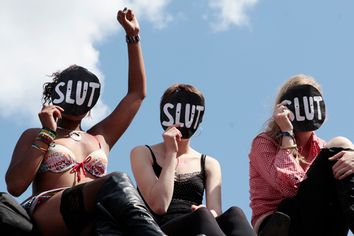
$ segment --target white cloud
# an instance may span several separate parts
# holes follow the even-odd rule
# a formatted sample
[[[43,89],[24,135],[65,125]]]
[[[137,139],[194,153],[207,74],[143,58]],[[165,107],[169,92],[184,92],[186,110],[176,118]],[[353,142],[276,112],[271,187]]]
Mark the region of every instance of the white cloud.
[[[168,23],[170,23],[173,19],[173,17],[169,14],[166,11],[167,5],[171,3],[172,0],[133,0],[131,4],[131,8],[135,10],[139,15],[139,16],[147,18],[149,21],[153,22],[154,26],[159,29],[166,27]]]
[[[228,30],[232,26],[242,26],[248,24],[248,17],[246,13],[247,9],[252,8],[259,0],[209,0],[209,7],[211,8],[212,14],[216,19],[211,25],[214,31],[223,31]]]
[[[63,69],[72,64],[82,65],[97,74],[104,84],[104,74],[98,69],[99,59],[99,51],[93,46],[111,34],[121,29],[116,20],[116,11],[125,7],[133,8],[140,20],[148,20],[157,28],[162,29],[174,19],[167,11],[167,7],[173,0],[106,0],[102,1],[92,0],[67,0],[55,1],[29,0],[25,1],[17,0],[2,0],[0,11],[0,50],[1,54],[0,61],[1,68],[0,105],[0,117],[11,119],[15,117],[19,120],[33,118],[28,122],[38,122],[37,114],[41,107],[41,96],[43,83],[52,80],[48,75],[58,70]],[[209,0],[209,6],[212,10],[212,15],[216,18],[212,25],[215,30],[225,30],[234,25],[241,25],[247,23],[246,9],[256,4],[257,0]],[[108,114],[109,109],[104,103],[98,102],[93,121]]]
[[[18,119],[31,117],[30,122],[38,121],[37,114],[41,107],[41,96],[43,83],[52,79],[46,76],[58,70],[61,70],[72,64],[82,65],[95,73],[103,80],[104,74],[98,69],[99,53],[93,45],[121,28],[115,19],[117,10],[129,5],[135,7],[140,20],[143,18],[150,21],[159,28],[163,27],[172,18],[163,12],[169,1],[165,0],[150,1],[146,0],[135,0],[131,1],[111,0],[100,1],[94,0],[68,0],[54,1],[30,0],[26,1],[14,0],[6,0],[1,2],[0,15],[0,50],[1,54],[0,61],[1,68],[0,105],[0,116],[7,118],[14,117]],[[104,116],[108,111],[108,107],[100,101],[94,111],[94,119]]]

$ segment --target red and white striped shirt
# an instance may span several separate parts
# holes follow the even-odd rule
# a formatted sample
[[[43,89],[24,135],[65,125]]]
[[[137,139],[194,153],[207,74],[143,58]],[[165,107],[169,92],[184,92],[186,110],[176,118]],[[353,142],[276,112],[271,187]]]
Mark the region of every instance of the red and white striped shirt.
[[[252,217],[251,222],[257,232],[260,224],[265,217],[275,211],[282,200],[286,198],[295,196],[297,192],[299,183],[306,178],[306,172],[316,157],[320,150],[325,145],[325,141],[319,138],[313,133],[309,141],[310,149],[308,157],[306,159],[310,164],[303,168],[295,158],[294,158],[289,149],[280,149],[278,144],[269,136],[265,133],[261,133],[253,140],[251,150],[249,154],[249,172],[250,176],[249,180],[250,188],[250,206],[252,210]]]

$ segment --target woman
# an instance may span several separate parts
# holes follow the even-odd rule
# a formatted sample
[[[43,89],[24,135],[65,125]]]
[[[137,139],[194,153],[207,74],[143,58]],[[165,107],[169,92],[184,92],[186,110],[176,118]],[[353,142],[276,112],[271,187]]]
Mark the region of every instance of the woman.
[[[160,122],[165,131],[163,135],[163,142],[150,146],[139,146],[134,148],[131,153],[131,165],[139,190],[148,206],[149,206],[162,230],[169,236],[178,235],[193,235],[204,234],[209,236],[216,235],[237,235],[242,236],[255,235],[242,210],[236,207],[232,207],[222,214],[221,209],[221,172],[219,162],[211,156],[207,156],[197,151],[190,146],[190,139],[202,121],[204,110],[204,97],[198,89],[190,85],[184,84],[175,84],[168,88],[163,95],[160,104]],[[206,207],[202,206],[204,190],[206,194]]]
[[[265,131],[254,138],[249,156],[250,164],[250,194],[252,213],[252,224],[257,233],[262,236],[271,235],[275,236],[298,235],[331,235],[336,236],[347,235],[349,226],[352,232],[354,219],[353,217],[354,203],[350,196],[354,196],[353,192],[354,154],[348,150],[353,148],[352,142],[342,137],[338,137],[327,143],[323,140],[317,137],[314,131],[320,127],[325,119],[325,107],[320,86],[312,77],[304,75],[298,75],[289,79],[281,88],[276,100],[273,117],[269,120]]]
[[[39,113],[39,118],[43,128],[32,128],[25,131],[17,142],[10,165],[6,174],[6,180],[8,191],[15,196],[19,196],[32,184],[34,195],[22,204],[33,218],[41,234],[46,235],[85,235],[91,233],[91,226],[95,225],[96,235],[104,235],[109,231],[124,232],[130,235],[141,235],[141,231],[146,231],[145,235],[163,235],[148,213],[144,205],[127,176],[121,173],[106,174],[108,153],[128,127],[138,110],[146,94],[146,78],[141,47],[139,41],[139,23],[131,10],[124,9],[123,11],[118,11],[117,18],[125,30],[129,57],[128,92],[110,115],[85,132],[81,127],[82,120],[90,111],[97,101],[101,87],[98,78],[86,69],[75,65],[53,75],[54,79],[52,83],[46,83],[44,87],[44,104],[42,109]],[[122,188],[130,190],[124,192]]]

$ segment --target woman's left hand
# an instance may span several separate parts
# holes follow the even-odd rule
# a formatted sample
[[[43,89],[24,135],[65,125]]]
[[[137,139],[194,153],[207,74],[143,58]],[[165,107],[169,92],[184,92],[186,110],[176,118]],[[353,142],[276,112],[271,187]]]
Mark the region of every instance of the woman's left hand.
[[[341,180],[353,174],[354,174],[354,152],[352,151],[342,151],[329,158],[329,160],[336,160],[336,163],[333,165],[332,170],[335,178]]]
[[[136,17],[135,18],[134,12],[130,9],[125,8],[124,10],[119,10],[117,14],[117,19],[120,24],[121,24],[125,31],[128,36],[134,36],[138,35],[140,31],[140,27]]]

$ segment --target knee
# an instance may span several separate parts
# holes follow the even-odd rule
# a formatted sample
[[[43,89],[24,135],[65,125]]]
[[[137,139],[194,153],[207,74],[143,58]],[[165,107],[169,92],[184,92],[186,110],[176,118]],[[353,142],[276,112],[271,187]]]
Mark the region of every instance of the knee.
[[[198,218],[203,219],[210,217],[214,218],[214,217],[208,208],[204,207],[202,207],[198,208],[197,210],[195,210],[194,214],[198,216]]]
[[[236,206],[233,206],[229,208],[225,213],[229,213],[228,212],[235,214],[241,215],[241,214],[243,215],[244,213],[242,209]]]
[[[127,173],[123,172],[116,172],[118,171],[110,173],[105,176],[106,177],[106,181],[109,182],[117,182],[115,183],[122,182],[127,182],[132,183],[131,179],[130,178]]]
[[[100,192],[105,191],[103,192],[108,192],[113,191],[113,190],[123,186],[126,187],[128,186],[134,188],[134,186],[130,178],[127,173],[121,172],[113,172],[101,178],[104,178],[103,181]]]
[[[245,215],[242,209],[236,206],[233,206],[231,207],[226,211],[223,213],[223,215],[228,216],[237,216],[239,218],[245,218]]]
[[[330,140],[325,146],[325,148],[341,147],[342,148],[352,148],[353,150],[354,146],[353,144],[348,138],[340,136],[339,136]]]

